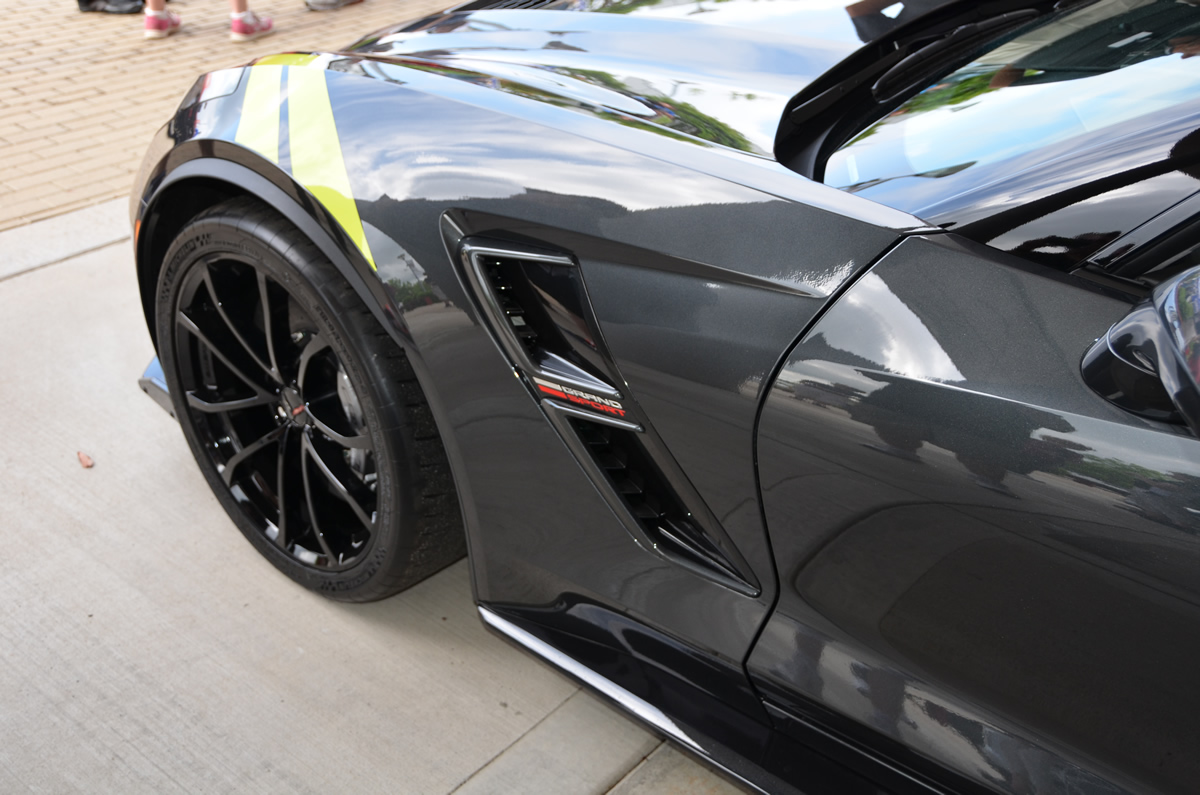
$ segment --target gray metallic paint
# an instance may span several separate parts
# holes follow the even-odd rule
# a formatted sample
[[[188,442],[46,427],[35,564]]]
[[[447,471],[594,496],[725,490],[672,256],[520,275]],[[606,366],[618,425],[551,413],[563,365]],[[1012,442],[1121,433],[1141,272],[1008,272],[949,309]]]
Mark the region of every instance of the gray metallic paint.
[[[691,690],[738,710],[758,726],[770,724],[741,667],[774,596],[774,573],[758,508],[744,499],[754,486],[751,427],[757,408],[757,388],[791,340],[831,293],[918,220],[791,175],[769,161],[691,138],[672,138],[394,63],[331,55],[322,59],[339,130],[350,181],[379,270],[372,271],[332,218],[284,171],[231,143],[245,88],[180,110],[146,171],[146,192],[134,208],[146,231],[138,244],[147,268],[172,190],[200,178],[244,186],[265,198],[324,246],[411,357],[446,443],[467,523],[475,592],[483,604],[543,609],[580,600],[629,615],[682,649],[674,687]],[[439,231],[440,217],[452,212],[467,234],[508,237],[568,252],[579,261],[629,388],[644,391],[646,406],[696,490],[716,513],[763,588],[757,597],[742,595],[647,551],[631,539],[512,371],[471,309]],[[660,315],[668,359],[655,358],[627,334],[629,306],[647,278],[667,293],[703,300],[705,310],[663,305]],[[714,438],[696,445],[670,417],[674,406],[688,402]],[[446,301],[405,310],[396,290],[426,279]],[[762,300],[756,324],[727,325],[757,297]],[[730,223],[755,231],[755,245],[718,231]],[[689,354],[698,343],[709,347],[707,369]],[[701,728],[718,737],[732,721],[724,719]],[[513,458],[538,463],[533,470],[512,466]],[[812,245],[831,232],[838,244]],[[760,728],[744,742],[766,742]]]
[[[191,188],[257,194],[317,241],[410,356],[446,442],[467,525],[475,594],[495,615],[582,662],[677,721],[713,757],[739,756],[776,788],[808,780],[822,766],[770,732],[808,721],[875,755],[888,737],[973,783],[1003,791],[1179,789],[1194,774],[1194,689],[1169,687],[1189,675],[1200,641],[1179,617],[1194,609],[1196,440],[1126,415],[1091,393],[1077,376],[1081,353],[1129,306],[1080,282],[1038,274],[979,246],[904,236],[928,228],[917,218],[809,181],[766,158],[613,111],[630,97],[596,104],[594,88],[563,83],[559,92],[527,92],[512,73],[601,56],[553,47],[555,26],[581,32],[578,41],[617,47],[630,22],[579,22],[591,16],[539,11],[522,18],[520,38],[539,46],[502,58],[365,42],[360,52],[321,55],[354,194],[379,270],[373,271],[329,214],[284,171],[232,143],[245,87],[182,107],[149,155],[134,208],[143,291],[154,290],[154,253],[170,235],[173,205]],[[451,216],[465,234],[538,245],[576,258],[624,383],[763,587],[758,596],[738,594],[634,543],[506,361],[474,311],[439,228]],[[1068,468],[1088,451],[1119,469],[1116,483]],[[428,283],[440,300],[405,308],[402,288]],[[815,320],[816,324],[779,372],[780,357]],[[1087,610],[1105,604],[1114,635]],[[1025,600],[1008,598],[1013,578],[1024,578]],[[1152,443],[1168,452],[1151,463],[1139,451]]]
[[[764,407],[758,436],[762,494],[781,580],[780,603],[750,661],[751,675],[770,699],[803,718],[812,703],[831,709],[990,786],[1013,791],[1190,791],[1197,777],[1197,698],[1190,680],[1200,646],[1195,612],[1200,601],[1196,564],[1200,562],[1200,442],[1176,427],[1145,421],[1117,409],[1088,389],[1079,376],[1079,357],[1130,305],[1069,280],[1049,278],[991,251],[945,239],[914,238],[892,251],[830,309],[789,356]]]

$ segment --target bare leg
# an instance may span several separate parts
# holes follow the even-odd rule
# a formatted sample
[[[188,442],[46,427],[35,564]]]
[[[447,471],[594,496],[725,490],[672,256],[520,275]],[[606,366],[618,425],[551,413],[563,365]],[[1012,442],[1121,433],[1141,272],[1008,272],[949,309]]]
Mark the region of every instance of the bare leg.
[[[148,39],[160,39],[168,37],[180,28],[181,22],[179,16],[165,10],[165,0],[146,0],[144,7],[144,36]]]
[[[248,0],[230,0],[231,18],[231,39],[238,42],[250,41],[271,33],[273,29],[273,23],[270,17],[257,15],[248,10]]]

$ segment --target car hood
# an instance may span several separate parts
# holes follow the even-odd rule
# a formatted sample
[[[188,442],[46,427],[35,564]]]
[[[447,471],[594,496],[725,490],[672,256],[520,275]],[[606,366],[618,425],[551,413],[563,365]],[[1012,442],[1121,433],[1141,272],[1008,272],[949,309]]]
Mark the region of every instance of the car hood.
[[[757,155],[770,156],[777,126],[786,102],[804,86],[860,46],[854,28],[841,6],[813,0],[707,0],[683,3],[626,3],[627,12],[589,13],[567,10],[498,10],[454,11],[377,32],[353,45],[348,51],[371,58],[393,61],[632,125],[701,139]]]

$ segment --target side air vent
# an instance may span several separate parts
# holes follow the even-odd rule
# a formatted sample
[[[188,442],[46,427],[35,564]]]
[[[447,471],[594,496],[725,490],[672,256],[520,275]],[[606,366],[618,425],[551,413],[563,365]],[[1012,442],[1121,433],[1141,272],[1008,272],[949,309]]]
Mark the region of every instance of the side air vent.
[[[643,523],[654,523],[668,514],[679,514],[684,511],[655,472],[652,464],[647,460],[640,446],[629,432],[573,417],[569,422],[587,448],[593,459],[634,516]]]
[[[599,337],[598,330],[577,265],[568,257],[531,251],[517,253],[475,241],[461,244],[466,273],[501,346],[515,363],[543,392],[618,417],[624,417],[616,370]]]
[[[592,461],[628,511],[636,520],[646,538],[659,549],[709,572],[714,569],[726,578],[727,584],[736,583],[741,591],[746,583],[723,554],[694,522],[692,516],[660,470],[647,453],[637,433],[576,417],[567,417],[567,423],[582,442]]]
[[[633,399],[618,390],[625,383],[605,343],[584,284],[581,268],[572,257],[537,246],[483,237],[463,236],[451,219],[442,218],[448,247],[458,252],[461,278],[491,335],[573,455],[628,533],[649,551],[738,592],[756,597],[761,590],[749,567]]]
[[[494,292],[501,310],[513,334],[517,336],[530,358],[539,356],[540,338],[510,281],[503,263],[499,258],[489,257],[483,261],[483,271]]]

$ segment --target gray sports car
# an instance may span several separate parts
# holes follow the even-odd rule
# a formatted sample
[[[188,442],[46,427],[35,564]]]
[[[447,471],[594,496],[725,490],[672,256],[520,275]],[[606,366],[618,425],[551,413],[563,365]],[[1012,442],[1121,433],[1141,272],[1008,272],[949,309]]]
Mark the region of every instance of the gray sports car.
[[[747,786],[770,792],[1193,792],[1200,781],[1200,221],[1200,7],[1192,0],[919,2],[786,0],[481,0],[365,37],[342,51],[281,54],[203,76],[153,141],[131,200],[142,301],[158,355],[142,384],[176,415],[200,468],[237,526],[270,563],[302,585],[346,601],[383,599],[468,553],[481,620]]]

